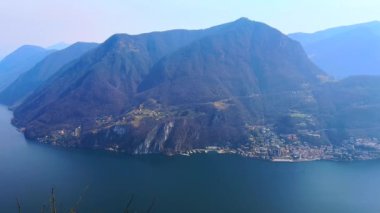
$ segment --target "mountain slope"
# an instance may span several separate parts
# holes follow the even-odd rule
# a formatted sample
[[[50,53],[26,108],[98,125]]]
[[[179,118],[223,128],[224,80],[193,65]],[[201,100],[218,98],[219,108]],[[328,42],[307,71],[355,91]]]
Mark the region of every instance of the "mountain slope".
[[[55,117],[61,122],[70,122],[74,119],[77,123],[88,118],[92,124],[94,116],[120,113],[132,104],[132,97],[136,89],[138,84],[149,71],[150,67],[160,58],[181,46],[190,42],[202,33],[179,30],[159,33],[145,34],[134,36],[123,34],[114,35],[90,54],[85,55],[76,63],[62,70],[62,75],[58,74],[51,79],[39,93],[33,95],[26,100],[24,104],[17,108],[16,113],[24,111],[28,113],[23,120],[35,119],[35,115],[50,116],[50,108],[52,113],[57,109],[62,117]],[[54,103],[55,107],[50,106]]]
[[[94,49],[98,45],[94,43],[77,43],[63,50],[55,52],[48,56],[31,69],[23,74],[3,91],[0,94],[0,103],[11,105],[15,104],[22,101],[26,97],[45,82],[53,75],[60,70],[63,66],[72,61],[78,58],[90,50]]]
[[[337,82],[332,82],[322,86],[314,91],[320,107],[320,118],[325,121],[325,127],[329,136],[330,134],[330,140],[334,143],[340,144],[350,138],[380,138],[380,95],[378,91],[380,90],[380,76],[353,76]]]
[[[319,128],[319,121],[315,116],[318,108],[310,88],[320,84],[320,77],[325,75],[308,59],[301,46],[278,31],[264,24],[244,19],[240,19],[234,22],[199,31],[172,31],[134,36],[124,35],[115,35],[97,48],[57,74],[41,89],[25,100],[15,111],[14,124],[24,129],[26,137],[43,142],[71,146],[122,150],[131,153],[149,153],[153,152],[176,153],[209,146],[230,147],[238,147],[251,142],[252,130],[256,126],[266,126],[274,131],[283,117],[296,111],[308,114],[310,122],[304,127],[305,131]]]
[[[310,34],[302,33],[291,34],[290,37],[302,43],[306,51],[311,59],[324,70],[330,74],[338,78],[342,78],[352,75],[379,75],[380,71],[378,68],[380,64],[380,22],[371,22],[367,23],[343,27],[334,28]]]
[[[178,102],[191,102],[208,101],[226,98],[230,96],[247,96],[256,93],[263,93],[299,90],[306,84],[313,84],[319,82],[318,75],[324,75],[319,69],[309,62],[300,45],[292,41],[277,31],[265,25],[247,20],[239,20],[229,28],[219,33],[205,37],[178,51],[166,57],[155,66],[140,86],[139,93],[152,88],[158,93],[153,94],[158,100],[162,99],[161,93],[170,94],[163,96],[173,98],[166,104],[174,104]],[[191,89],[195,93],[202,93],[206,96],[188,96]],[[173,85],[177,85],[182,88],[173,88]]]
[[[53,50],[47,50],[43,48],[36,46],[26,45],[19,48],[4,58],[0,63],[0,90],[2,90],[11,83],[16,80],[18,76],[32,68],[36,64],[48,55],[55,51]]]

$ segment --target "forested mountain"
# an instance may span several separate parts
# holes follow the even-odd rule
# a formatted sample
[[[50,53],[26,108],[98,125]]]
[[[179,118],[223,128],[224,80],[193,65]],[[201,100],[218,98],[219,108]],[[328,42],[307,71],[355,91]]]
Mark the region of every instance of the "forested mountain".
[[[24,45],[13,52],[0,61],[0,90],[2,90],[10,84],[15,80],[23,73],[30,69],[36,64],[43,59],[48,55],[56,50],[47,50],[41,47],[29,45]]]
[[[0,103],[9,105],[13,105],[21,101],[50,78],[53,75],[60,70],[63,66],[72,61],[78,58],[90,50],[95,48],[98,45],[94,43],[86,43],[81,42],[74,44],[67,48],[53,53],[37,64],[32,68],[23,74],[3,91],[0,94]]]
[[[362,153],[351,153],[350,149],[355,140],[365,138],[363,132],[376,129],[380,121],[376,113],[380,100],[376,94],[378,78],[368,76],[354,77],[339,81],[333,81],[310,60],[300,44],[273,28],[261,23],[242,18],[233,22],[203,30],[178,30],[137,35],[117,34],[76,60],[64,66],[15,108],[13,123],[25,133],[26,137],[44,143],[49,143],[69,147],[81,147],[119,151],[131,153],[163,153],[170,154],[190,152],[211,147],[265,159],[285,156],[289,158],[323,159],[363,157]],[[332,151],[331,145],[339,147],[337,151]],[[346,155],[335,156],[336,153],[350,153]],[[378,131],[371,131],[371,135],[376,136]]]

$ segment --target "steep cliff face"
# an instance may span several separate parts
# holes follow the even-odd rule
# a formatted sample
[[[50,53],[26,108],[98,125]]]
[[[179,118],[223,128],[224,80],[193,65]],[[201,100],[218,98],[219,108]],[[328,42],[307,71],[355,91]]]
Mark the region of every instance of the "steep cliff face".
[[[292,126],[285,131],[281,121],[294,114],[304,115],[303,127],[306,132],[320,128],[321,122],[317,117],[318,105],[311,89],[318,85],[324,73],[311,63],[299,44],[267,25],[245,19],[240,19],[234,22],[200,31],[172,31],[134,36],[126,35],[115,35],[96,49],[50,79],[46,85],[31,96],[15,110],[14,125],[24,128],[26,137],[44,142],[70,146],[117,150],[132,153],[176,153],[211,146],[238,148],[253,140],[252,133],[258,125],[268,127],[280,134],[286,131],[292,133],[301,127]],[[329,140],[321,134],[318,143],[324,143]]]

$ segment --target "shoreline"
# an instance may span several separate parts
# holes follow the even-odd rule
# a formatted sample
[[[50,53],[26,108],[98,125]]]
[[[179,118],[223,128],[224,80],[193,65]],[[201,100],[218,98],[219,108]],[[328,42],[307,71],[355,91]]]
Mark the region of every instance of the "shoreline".
[[[265,161],[273,163],[297,163],[319,161],[342,162],[351,162],[368,161],[380,159],[380,157],[354,158],[347,159],[339,158],[323,158],[305,158],[293,159],[289,156],[268,158],[267,157],[253,156],[249,154],[232,149],[216,149],[220,147],[213,147],[210,149],[194,149],[189,151],[179,152],[160,152],[162,153],[154,152],[149,152],[131,153],[121,149],[107,148],[96,148],[94,147],[90,148],[86,147],[66,146],[62,145],[58,143],[49,143],[28,139],[24,138],[26,143],[33,143],[39,145],[45,145],[46,147],[62,149],[63,150],[70,150],[95,151],[107,153],[122,154],[129,156],[135,156],[135,157],[147,155],[160,155],[170,157],[176,157],[180,156],[185,157],[191,157],[195,155],[205,155],[209,154],[226,155],[232,155],[244,158],[256,160]]]
[[[27,142],[46,145],[53,147],[68,149],[94,150],[115,153],[119,153],[131,155],[136,155],[159,154],[167,156],[183,156],[188,157],[194,154],[206,154],[210,152],[220,154],[232,154],[247,158],[262,160],[277,163],[291,163],[317,161],[337,161],[341,162],[362,161],[373,160],[380,159],[380,144],[365,138],[350,138],[344,146],[337,146],[330,144],[319,147],[303,144],[296,146],[286,145],[282,144],[282,146],[270,146],[271,144],[261,147],[256,144],[253,148],[244,146],[232,148],[227,147],[209,146],[202,148],[181,151],[179,150],[163,150],[163,152],[152,152],[149,150],[133,150],[126,151],[115,144],[110,146],[98,147],[86,147],[82,146],[78,143],[66,144],[62,141],[52,141],[47,138],[41,138],[33,139],[25,137],[25,129],[18,127],[12,122],[13,118],[11,115],[10,123],[18,132],[22,134]],[[10,108],[0,104],[7,111],[12,114]],[[284,153],[284,148],[286,148]]]
[[[27,143],[33,143],[37,144],[44,145],[54,148],[60,148],[68,150],[80,150],[95,151],[99,151],[107,153],[112,153],[123,154],[132,156],[155,155],[161,155],[170,157],[175,156],[191,157],[192,155],[203,154],[207,154],[214,153],[220,155],[234,155],[250,159],[261,160],[276,163],[296,163],[301,162],[324,161],[344,162],[367,161],[380,159],[380,153],[376,152],[371,153],[373,154],[377,153],[379,155],[369,155],[358,157],[352,156],[348,158],[339,157],[326,154],[326,156],[313,156],[310,158],[293,158],[290,156],[281,156],[283,157],[275,156],[270,157],[259,155],[253,155],[252,153],[243,151],[239,149],[222,148],[214,146],[208,147],[204,149],[194,149],[185,151],[171,152],[129,152],[118,147],[91,147],[69,146],[62,145],[61,143],[52,143],[29,139],[25,138]]]

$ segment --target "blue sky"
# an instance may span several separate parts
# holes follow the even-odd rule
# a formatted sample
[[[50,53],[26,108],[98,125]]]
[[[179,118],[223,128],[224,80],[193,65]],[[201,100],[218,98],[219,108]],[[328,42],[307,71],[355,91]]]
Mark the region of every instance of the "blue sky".
[[[76,41],[90,41],[101,42],[114,33],[125,33],[136,34],[146,32],[178,28],[195,29],[203,28],[231,21],[241,17],[247,17],[253,20],[264,22],[286,33],[297,32],[311,32],[335,26],[346,25],[371,21],[380,19],[380,1],[375,0],[246,0],[118,0],[0,0],[0,26],[1,30],[0,43],[0,58],[22,44],[32,44],[47,46],[60,42],[72,43]]]

